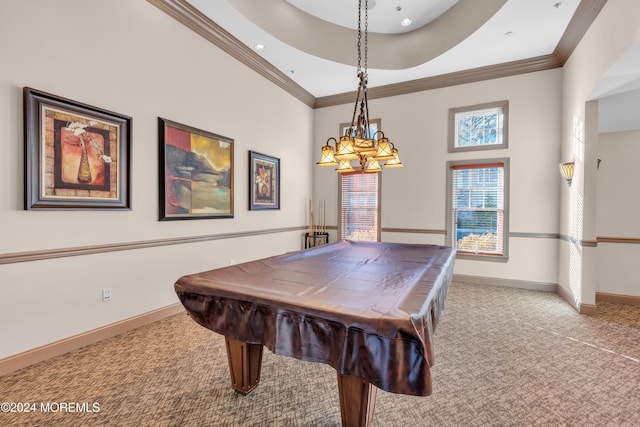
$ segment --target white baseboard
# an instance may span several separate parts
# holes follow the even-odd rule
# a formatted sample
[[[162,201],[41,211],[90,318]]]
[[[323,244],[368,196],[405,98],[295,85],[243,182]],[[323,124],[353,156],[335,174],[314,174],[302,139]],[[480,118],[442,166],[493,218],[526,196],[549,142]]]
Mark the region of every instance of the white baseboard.
[[[0,376],[4,375],[37,363],[63,354],[134,329],[157,321],[170,316],[184,312],[184,308],[180,302],[175,304],[136,316],[61,340],[5,358],[0,360]]]

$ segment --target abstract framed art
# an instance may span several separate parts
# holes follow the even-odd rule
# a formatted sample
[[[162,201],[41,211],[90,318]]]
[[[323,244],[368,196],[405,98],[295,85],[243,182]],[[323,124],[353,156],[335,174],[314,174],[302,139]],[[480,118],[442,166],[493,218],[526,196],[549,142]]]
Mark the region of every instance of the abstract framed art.
[[[25,209],[66,209],[70,210],[91,209],[131,209],[130,172],[131,118],[123,115],[26,87],[23,89],[24,105],[25,187]]]
[[[280,209],[280,159],[252,151],[249,151],[249,210],[259,210]]]
[[[171,220],[229,218],[234,217],[234,171],[233,164],[234,140],[223,136],[165,119],[159,117],[160,201],[160,220]]]

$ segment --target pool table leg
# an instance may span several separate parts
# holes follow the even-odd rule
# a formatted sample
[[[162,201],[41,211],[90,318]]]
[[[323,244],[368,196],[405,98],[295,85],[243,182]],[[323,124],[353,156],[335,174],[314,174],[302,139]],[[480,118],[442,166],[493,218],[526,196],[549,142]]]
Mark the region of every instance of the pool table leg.
[[[256,388],[259,383],[263,350],[262,344],[252,344],[225,337],[228,360],[232,384],[235,391],[241,394],[246,395]]]
[[[362,378],[338,373],[338,384],[342,422],[342,427],[367,427],[372,425],[376,396],[377,388],[367,381]]]

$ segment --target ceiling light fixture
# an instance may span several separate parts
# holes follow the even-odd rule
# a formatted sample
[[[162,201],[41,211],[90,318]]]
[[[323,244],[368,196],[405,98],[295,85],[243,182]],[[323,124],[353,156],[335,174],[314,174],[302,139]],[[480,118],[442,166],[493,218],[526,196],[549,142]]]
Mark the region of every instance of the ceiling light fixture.
[[[255,46],[254,44],[254,49],[258,51],[260,51],[264,50],[265,46],[262,44],[256,44]]]
[[[404,18],[401,22],[401,26],[402,26],[406,27],[411,25],[413,21],[409,18]]]
[[[361,66],[362,60],[362,50],[361,45],[362,33],[361,24],[363,12],[362,7],[362,0],[358,0],[358,36],[357,43],[358,57],[357,76],[359,80],[355,104],[350,126],[338,140],[332,137],[327,140],[326,145],[322,147],[321,160],[315,164],[322,166],[339,166],[336,170],[340,173],[355,171],[350,161],[355,160],[359,162],[361,172],[378,172],[382,170],[379,162],[383,162],[386,168],[402,167],[397,150],[380,129],[371,129],[367,97],[368,13],[368,0],[364,0],[364,70]],[[331,145],[332,141],[335,147]]]

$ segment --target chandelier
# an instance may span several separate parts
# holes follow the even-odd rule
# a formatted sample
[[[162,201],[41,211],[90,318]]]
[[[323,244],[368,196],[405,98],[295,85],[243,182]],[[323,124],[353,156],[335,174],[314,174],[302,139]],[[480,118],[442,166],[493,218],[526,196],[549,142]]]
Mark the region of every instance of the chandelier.
[[[351,161],[358,161],[361,172],[378,172],[382,170],[381,161],[386,168],[403,167],[398,155],[398,151],[381,130],[372,128],[370,124],[367,96],[368,12],[368,0],[364,0],[364,70],[362,66],[362,48],[361,44],[362,36],[361,24],[362,18],[362,0],[358,0],[358,36],[357,45],[358,55],[357,76],[359,80],[355,104],[350,126],[338,140],[332,137],[327,140],[326,145],[322,147],[321,160],[315,164],[322,166],[338,166],[336,170],[341,173],[355,171]]]

